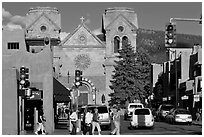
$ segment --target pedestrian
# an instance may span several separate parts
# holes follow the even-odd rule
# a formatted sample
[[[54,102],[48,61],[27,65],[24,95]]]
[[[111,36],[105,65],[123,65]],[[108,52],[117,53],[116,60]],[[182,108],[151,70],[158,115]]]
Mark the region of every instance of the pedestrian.
[[[46,132],[44,124],[46,121],[43,115],[43,113],[44,115],[43,110],[39,110],[38,117],[38,126],[35,132],[36,135],[39,135],[41,131],[42,136],[43,135],[47,134],[46,133]]]
[[[69,129],[68,129],[71,134],[72,130],[73,126],[71,122],[70,115],[72,114],[72,110],[70,110],[69,115],[69,122],[68,120]]]
[[[58,119],[60,119],[61,115],[61,108],[58,108]]]
[[[200,112],[201,111],[197,110],[196,115],[196,121],[200,121],[200,116],[201,118]]]
[[[113,122],[115,126],[114,130],[110,132],[112,133],[109,134],[114,135],[116,135],[114,134],[119,135],[120,135],[120,111],[119,113],[120,109],[118,108],[114,109],[113,110]]]
[[[65,118],[65,110],[63,106],[61,110],[62,112],[61,111],[62,114],[62,118]]]
[[[89,135],[92,135],[92,125],[93,115],[90,108],[89,110],[88,108],[86,115],[85,114],[85,119],[83,131],[83,135],[86,135],[87,132],[89,132]]]
[[[95,107],[93,115],[92,128],[92,135],[94,135],[95,127],[97,127],[98,133],[100,136],[101,134],[101,130],[99,122],[99,118],[98,109],[96,108]]]
[[[76,128],[78,119],[77,113],[75,108],[74,110],[70,116],[71,124],[72,124],[72,128],[71,135],[76,135],[76,130],[77,126]]]

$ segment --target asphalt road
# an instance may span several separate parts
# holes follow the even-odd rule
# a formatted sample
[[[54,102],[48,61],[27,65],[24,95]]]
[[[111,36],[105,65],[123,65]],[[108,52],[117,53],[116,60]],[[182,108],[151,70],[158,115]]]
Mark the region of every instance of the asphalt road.
[[[123,117],[121,117],[121,135],[201,135],[202,133],[202,127],[197,125],[186,125],[184,124],[174,125],[163,122],[155,122],[154,128],[152,129],[145,128],[141,128],[133,130],[129,130],[128,128],[130,121],[125,121],[124,122]],[[110,134],[110,131],[106,130],[103,130],[102,133],[103,135],[107,135]]]
[[[123,117],[121,117],[121,128],[120,126],[121,131],[121,135],[201,135],[202,133],[202,126],[196,125],[175,125],[169,124],[165,122],[155,122],[154,128],[153,129],[145,128],[141,128],[133,130],[128,129],[128,128],[130,121],[125,121],[124,122]],[[65,124],[64,123],[61,127],[61,129],[55,131],[55,134],[58,135],[65,135],[69,134],[68,130],[67,129],[67,125]],[[109,135],[111,131],[112,130],[102,129],[102,135]],[[95,133],[96,136],[98,134],[96,130]],[[81,135],[81,133],[78,133],[78,135]]]

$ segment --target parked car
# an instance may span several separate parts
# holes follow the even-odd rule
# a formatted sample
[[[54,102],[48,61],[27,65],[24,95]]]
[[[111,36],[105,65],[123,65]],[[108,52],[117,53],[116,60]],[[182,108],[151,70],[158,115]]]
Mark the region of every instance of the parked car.
[[[133,112],[133,113],[130,124],[129,129],[131,129],[141,127],[146,127],[153,128],[154,126],[154,118],[150,109],[148,108],[136,108]]]
[[[111,129],[111,119],[109,110],[107,106],[103,105],[87,105],[84,110],[83,121],[84,123],[85,119],[85,115],[87,111],[87,110],[91,110],[92,113],[94,113],[94,109],[97,108],[98,110],[99,115],[100,119],[99,117],[99,122],[101,127],[106,127],[107,129]]]
[[[128,120],[126,119],[131,118],[133,113],[134,109],[139,108],[144,108],[144,105],[141,103],[129,103],[127,109],[125,111],[124,116],[124,120]]]
[[[167,120],[165,121],[172,124],[181,123],[186,123],[190,125],[192,122],[192,116],[188,110],[183,108],[174,108],[172,109],[171,109],[165,118]]]
[[[159,121],[165,120],[165,117],[172,108],[173,108],[175,107],[171,104],[161,104],[156,112],[156,120]]]

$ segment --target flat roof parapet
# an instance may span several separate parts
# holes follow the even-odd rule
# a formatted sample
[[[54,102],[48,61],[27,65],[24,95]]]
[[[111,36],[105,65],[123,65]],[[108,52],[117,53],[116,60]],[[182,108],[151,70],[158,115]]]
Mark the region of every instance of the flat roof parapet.
[[[58,14],[59,12],[57,8],[55,7],[33,7],[29,9],[29,13],[38,12],[48,11],[53,12]]]
[[[133,8],[123,7],[111,7],[113,8],[109,8],[105,9],[105,12],[110,12],[119,11],[123,11],[134,12]]]

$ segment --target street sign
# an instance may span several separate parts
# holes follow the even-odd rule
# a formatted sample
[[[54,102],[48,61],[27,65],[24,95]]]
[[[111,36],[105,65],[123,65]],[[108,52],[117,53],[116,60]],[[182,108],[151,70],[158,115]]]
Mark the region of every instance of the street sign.
[[[200,99],[199,95],[194,95],[194,101],[196,102],[200,101]]]
[[[36,90],[32,91],[32,96],[28,98],[31,100],[41,100],[42,98],[42,90],[40,90],[34,91]]]

